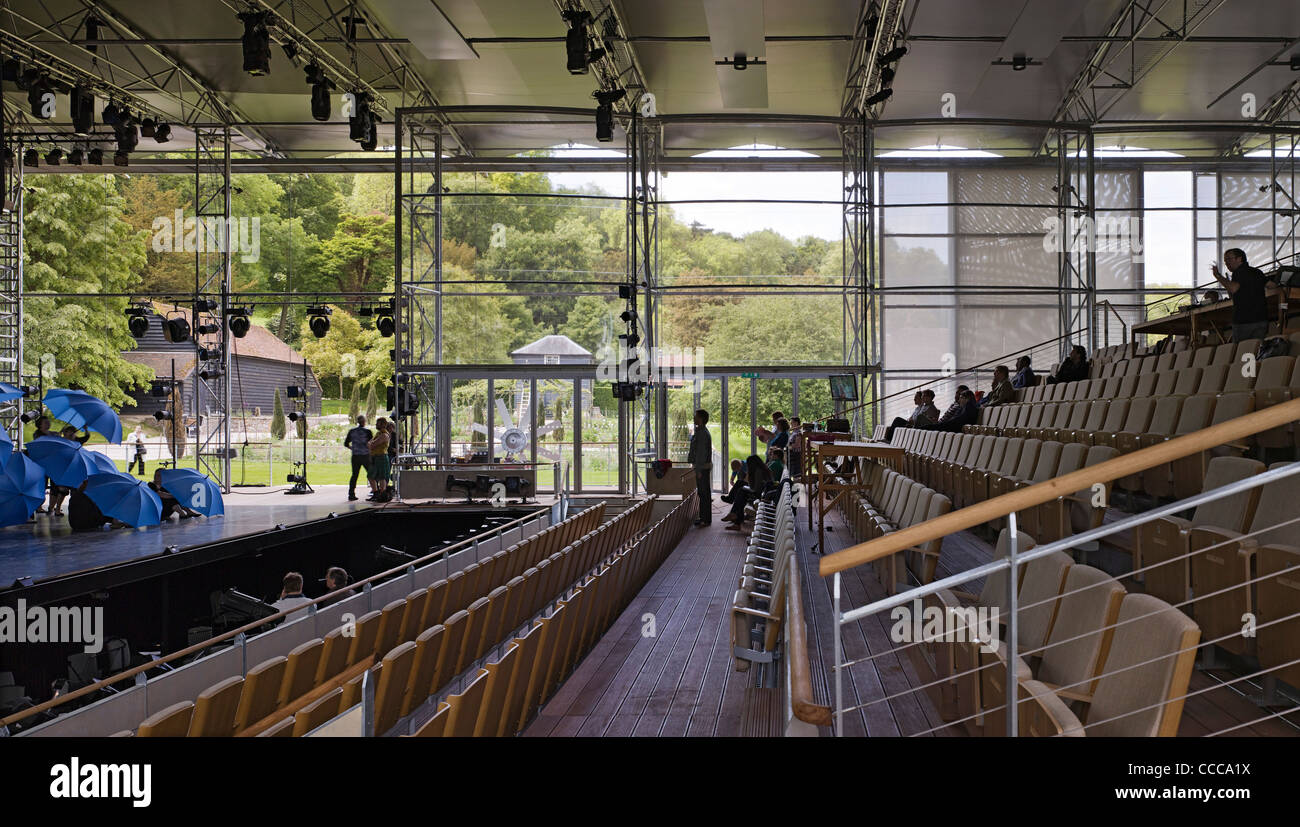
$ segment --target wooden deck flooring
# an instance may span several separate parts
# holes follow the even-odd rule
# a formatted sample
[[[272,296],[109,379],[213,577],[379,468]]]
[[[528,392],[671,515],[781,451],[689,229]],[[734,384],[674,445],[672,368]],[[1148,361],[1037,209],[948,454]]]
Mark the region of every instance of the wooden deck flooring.
[[[770,731],[768,711],[782,707],[778,692],[755,688],[756,671],[735,672],[730,651],[728,611],[741,566],[746,540],[743,534],[726,531],[716,519],[711,529],[693,528],[525,731],[524,736],[609,736],[618,737],[739,736]],[[943,723],[933,688],[924,688],[934,677],[918,646],[896,651],[889,635],[889,617],[882,614],[845,629],[845,656],[850,659],[867,659],[847,669],[843,683],[846,704],[857,708],[846,714],[844,731],[847,736],[965,736],[965,728]],[[1242,695],[1257,691],[1244,683],[1236,690],[1219,684],[1234,677],[1226,669],[1206,673],[1194,672],[1179,736],[1200,736],[1251,723],[1230,733],[1234,736],[1294,736],[1300,734],[1300,714],[1260,721],[1270,713]],[[830,579],[817,575],[818,556],[807,551],[816,535],[807,531],[805,514],[798,515],[797,549],[801,566],[814,695],[820,704],[833,701],[834,644]],[[938,569],[940,578],[990,560],[991,546],[968,531],[946,538]],[[869,566],[844,573],[842,608],[847,610],[885,595]],[[853,544],[838,515],[829,515],[826,541],[828,553]]]

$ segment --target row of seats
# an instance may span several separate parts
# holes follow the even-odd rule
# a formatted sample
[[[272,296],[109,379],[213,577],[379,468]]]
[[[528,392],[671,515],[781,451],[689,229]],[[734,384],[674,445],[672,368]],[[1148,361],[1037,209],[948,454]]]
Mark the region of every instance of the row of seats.
[[[1022,735],[1171,736],[1177,732],[1200,633],[1197,624],[1162,600],[1146,594],[1128,594],[1120,583],[1096,567],[1075,564],[1068,555],[1055,551],[1019,568],[1016,587],[1018,604],[1016,681],[1020,692],[1019,722]],[[946,720],[961,720],[973,733],[999,737],[1006,732],[1008,656],[1004,629],[991,631],[999,638],[981,637],[975,609],[1002,613],[1006,607],[1010,579],[1003,574],[988,577],[979,596],[946,589],[930,598],[951,620],[949,627],[965,633],[932,635],[928,640],[941,687],[941,713]],[[995,554],[1004,557],[1009,553],[1009,533],[1002,530]],[[1018,534],[1018,552],[1028,551],[1036,544],[1031,536]]]
[[[858,542],[865,542],[946,514],[953,508],[951,497],[913,478],[873,462],[865,468],[868,489],[845,501],[841,512]],[[942,537],[874,563],[874,570],[890,595],[909,574],[917,583],[928,583],[933,580],[942,547]]]
[[[753,662],[770,663],[777,647],[785,609],[790,560],[795,551],[794,513],[790,477],[786,476],[775,502],[760,501],[757,505],[738,588],[733,596],[731,636],[735,671],[747,671]]]
[[[1155,353],[1156,348],[1142,345],[1135,345],[1131,343],[1100,348],[1095,353],[1091,362],[1095,365],[1144,358],[1150,356],[1161,356],[1191,351],[1189,340],[1185,337],[1174,337],[1172,343],[1159,354]],[[1300,333],[1292,333],[1286,337],[1288,341],[1288,356],[1300,358]],[[1209,342],[1208,339],[1216,335],[1213,331],[1203,331],[1207,341],[1194,350],[1213,349],[1222,344]]]
[[[1134,567],[1142,572],[1146,592],[1178,606],[1199,623],[1209,641],[1234,654],[1257,658],[1261,668],[1293,686],[1300,686],[1300,526],[1291,510],[1300,495],[1300,474],[1201,504],[1185,519],[1167,516],[1138,527]],[[1207,492],[1264,472],[1264,464],[1253,459],[1222,457],[1211,459],[1204,483]],[[1253,634],[1242,634],[1244,619],[1253,618]],[[1290,463],[1276,463],[1269,470],[1288,467]]]
[[[538,619],[507,644],[499,660],[476,671],[459,692],[438,703],[434,715],[413,733],[420,737],[508,736],[521,732],[536,710],[540,709],[643,586],[688,530],[696,511],[696,495],[694,491],[673,510],[643,534],[588,573],[571,594],[557,603],[550,615]],[[400,667],[401,660],[412,658],[409,652],[393,651],[384,659],[378,692],[384,694],[384,672],[397,676],[416,667]]]
[[[269,658],[241,675],[232,676],[205,689],[193,702],[183,701],[159,712],[140,724],[136,735],[178,734],[205,737],[233,735],[244,731],[302,699],[314,689],[350,672],[358,673],[342,687],[334,714],[355,704],[359,697],[361,674],[377,657],[402,642],[412,640],[423,630],[467,609],[488,593],[532,568],[549,568],[549,558],[599,526],[606,506],[603,502],[505,549],[384,607],[364,615],[292,650],[288,655]],[[553,595],[578,576],[570,567],[549,569],[545,581],[536,581]],[[313,704],[313,714],[324,715],[332,710],[321,699]]]
[[[899,471],[908,480],[933,489],[949,498],[958,507],[964,507],[1112,459],[1119,454],[1114,447],[1028,438],[946,433],[910,430],[895,438],[904,449]],[[1021,529],[1044,541],[1056,541],[1100,526],[1110,495],[1110,485],[1097,490],[1080,490],[1018,513]],[[873,491],[880,491],[873,479],[888,480],[884,469],[876,467],[869,478]],[[997,520],[990,527],[999,530],[1004,520]]]

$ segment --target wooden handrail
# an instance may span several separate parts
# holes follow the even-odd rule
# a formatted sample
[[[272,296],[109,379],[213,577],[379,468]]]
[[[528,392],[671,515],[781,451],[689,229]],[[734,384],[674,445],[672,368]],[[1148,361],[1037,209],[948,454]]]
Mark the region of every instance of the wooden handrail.
[[[786,588],[788,606],[787,617],[787,634],[788,642],[787,667],[790,671],[791,703],[793,713],[799,720],[813,725],[828,726],[832,724],[831,709],[827,706],[815,703],[813,699],[811,675],[798,560],[797,555],[791,554],[789,560],[789,578]]]
[[[1251,435],[1300,420],[1300,398],[1248,414],[1040,483],[1011,492],[822,557],[818,572],[824,577],[843,571],[1031,507],[1184,457],[1244,438]]]
[[[95,682],[0,719],[0,728],[84,696],[161,665],[194,654],[243,633],[255,630],[271,622],[302,610],[308,605],[316,605],[337,595],[347,596],[356,588],[405,571],[410,567],[432,562],[437,558],[449,556],[451,552],[478,541],[482,537],[472,537],[410,562],[395,567],[311,600],[309,604],[303,604],[260,619],[201,642]],[[494,533],[501,534],[517,525],[538,518],[541,514],[549,512],[550,508],[543,508],[494,529]]]
[[[375,665],[376,655],[370,654],[334,677],[315,687],[303,695],[291,701],[283,707],[235,734],[235,737],[254,737],[286,717],[291,717],[302,709],[338,688],[343,686]]]

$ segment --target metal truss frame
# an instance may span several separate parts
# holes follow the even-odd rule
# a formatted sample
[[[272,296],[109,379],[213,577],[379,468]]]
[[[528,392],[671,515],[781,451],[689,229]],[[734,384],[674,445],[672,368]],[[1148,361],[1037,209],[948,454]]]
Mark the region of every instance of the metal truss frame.
[[[195,130],[196,143],[194,161],[195,217],[198,233],[195,254],[195,284],[192,323],[192,340],[194,344],[193,395],[196,424],[196,468],[218,478],[226,492],[230,491],[231,447],[230,393],[231,353],[227,321],[231,294],[231,248],[238,240],[231,214],[230,131],[227,127],[204,127]],[[216,359],[203,359],[200,351],[217,352]],[[200,326],[214,327],[216,332],[200,333]]]

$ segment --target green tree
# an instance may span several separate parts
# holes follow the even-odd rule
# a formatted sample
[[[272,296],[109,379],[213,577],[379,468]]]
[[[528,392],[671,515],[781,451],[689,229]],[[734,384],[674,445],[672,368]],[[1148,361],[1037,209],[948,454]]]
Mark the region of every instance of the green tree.
[[[623,305],[597,296],[586,295],[578,298],[569,312],[565,323],[559,331],[594,354],[603,345],[611,343],[617,332],[625,332],[626,326],[617,318]]]
[[[26,179],[24,266],[24,291],[30,293],[129,293],[139,287],[139,274],[146,265],[146,231],[136,231],[123,219],[124,203],[108,176],[90,175],[31,176]],[[152,369],[126,361],[121,353],[136,346],[123,321],[127,298],[53,298],[28,296],[24,308],[24,373],[35,375],[44,368],[47,386],[78,387],[118,408],[129,402],[128,390],[143,387],[154,375]]]
[[[392,339],[383,338],[373,327],[363,327],[360,320],[338,307],[334,307],[329,331],[325,337],[319,339],[309,332],[307,319],[300,324],[300,352],[311,365],[327,396],[341,398],[344,394],[344,374],[353,373],[357,382],[368,384],[385,381],[392,371],[388,353],[392,347]]]
[[[349,408],[349,417],[351,421],[355,421],[360,414],[360,403],[359,394],[360,382],[354,378],[352,385]]]
[[[394,220],[390,217],[378,214],[364,215],[347,214],[342,217],[334,235],[322,242],[309,272],[304,275],[303,290],[331,290],[348,293],[381,292],[391,289],[394,271]]]
[[[375,392],[375,386],[372,382],[368,387],[366,402],[366,409],[365,411],[368,422],[373,423],[377,417],[378,409],[378,404]]]
[[[482,401],[475,401],[473,406],[472,417],[472,423],[486,424],[485,407]],[[471,444],[486,444],[487,440],[487,434],[479,430],[471,429]]]
[[[271,436],[278,441],[284,439],[287,433],[285,412],[278,387],[275,391],[272,417],[270,425]]]

